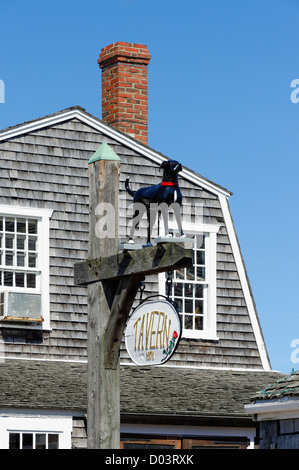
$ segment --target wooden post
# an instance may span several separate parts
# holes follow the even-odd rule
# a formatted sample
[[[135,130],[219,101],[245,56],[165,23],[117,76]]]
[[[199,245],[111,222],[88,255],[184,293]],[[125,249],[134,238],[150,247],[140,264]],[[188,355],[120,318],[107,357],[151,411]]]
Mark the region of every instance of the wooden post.
[[[120,420],[119,399],[119,363],[113,368],[106,369],[105,364],[105,338],[106,328],[110,313],[109,298],[106,294],[104,284],[100,282],[88,286],[88,392],[87,419],[88,449],[100,449],[119,448],[120,444],[119,439]],[[103,257],[116,254],[118,246],[118,205],[120,160],[118,156],[110,152],[108,147],[103,144],[89,161],[89,209],[90,213],[89,242],[88,258]]]
[[[87,445],[90,449],[120,449],[120,422],[119,351],[125,325],[141,281],[149,275],[190,266],[193,264],[193,250],[184,243],[167,243],[131,251],[118,253],[119,236],[118,231],[118,206],[120,159],[107,144],[103,144],[89,161],[89,194],[90,216],[88,260],[74,265],[75,285],[88,285],[88,339],[87,344],[88,356]]]

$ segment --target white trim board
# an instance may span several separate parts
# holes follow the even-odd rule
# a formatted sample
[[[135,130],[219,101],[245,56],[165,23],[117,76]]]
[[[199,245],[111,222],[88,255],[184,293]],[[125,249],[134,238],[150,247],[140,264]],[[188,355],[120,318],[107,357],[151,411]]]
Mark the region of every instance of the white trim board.
[[[250,288],[248,279],[245,267],[237,237],[228,204],[228,200],[223,196],[219,196],[220,203],[232,250],[239,276],[241,285],[246,303],[254,334],[262,363],[264,370],[271,370],[271,367],[268,356],[265,343],[259,322],[257,313]]]
[[[286,397],[286,398],[275,400],[274,399],[268,400],[259,400],[253,404],[249,404],[244,406],[246,412],[253,415],[255,421],[263,421],[283,419],[292,419],[299,418],[299,401],[297,397],[291,398]]]

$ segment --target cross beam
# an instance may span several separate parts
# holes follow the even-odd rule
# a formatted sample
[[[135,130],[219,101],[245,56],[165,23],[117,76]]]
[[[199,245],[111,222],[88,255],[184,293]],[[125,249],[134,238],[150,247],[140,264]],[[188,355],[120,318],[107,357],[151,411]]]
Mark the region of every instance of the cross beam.
[[[136,250],[127,250],[118,254],[103,258],[98,258],[89,260],[75,264],[74,272],[75,282],[76,285],[86,285],[105,280],[118,280],[124,276],[132,275],[135,276],[147,276],[185,267],[190,267],[193,263],[193,252],[188,243],[169,243],[160,244]]]

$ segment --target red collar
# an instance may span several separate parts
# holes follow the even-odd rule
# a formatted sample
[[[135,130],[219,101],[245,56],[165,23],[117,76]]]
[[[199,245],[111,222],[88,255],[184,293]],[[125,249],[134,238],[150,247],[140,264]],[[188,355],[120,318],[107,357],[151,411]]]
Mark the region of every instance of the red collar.
[[[178,186],[178,183],[176,182],[170,182],[162,181],[161,184],[163,186]]]

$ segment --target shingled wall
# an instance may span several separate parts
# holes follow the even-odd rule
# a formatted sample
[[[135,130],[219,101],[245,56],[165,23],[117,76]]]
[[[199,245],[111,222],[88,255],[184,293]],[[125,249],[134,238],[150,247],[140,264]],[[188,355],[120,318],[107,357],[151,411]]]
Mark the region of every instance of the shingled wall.
[[[80,361],[86,361],[86,331],[87,311],[86,288],[73,285],[73,264],[87,257],[88,235],[88,160],[103,141],[107,142],[121,158],[120,193],[120,237],[126,239],[128,221],[124,210],[130,200],[124,189],[125,178],[129,176],[133,187],[139,187],[145,184],[157,184],[162,177],[158,165],[78,120],[74,119],[0,142],[1,169],[0,174],[0,204],[54,209],[50,223],[50,293],[51,331],[35,332],[31,330],[4,328],[0,330],[5,343],[5,353],[14,357],[58,359]],[[210,366],[248,368],[262,368],[261,362],[245,302],[219,202],[217,196],[182,178],[180,184],[184,197],[184,204],[194,206],[194,200],[200,197],[204,207],[204,222],[222,224],[217,237],[217,333],[220,340],[215,342],[182,339],[179,347],[171,361],[172,365]],[[147,279],[146,288],[151,294],[157,287],[157,277]],[[124,347],[121,352],[121,360],[126,363],[130,362]],[[146,220],[141,223],[141,233],[146,237]],[[17,170],[17,178],[12,180],[10,170]]]

